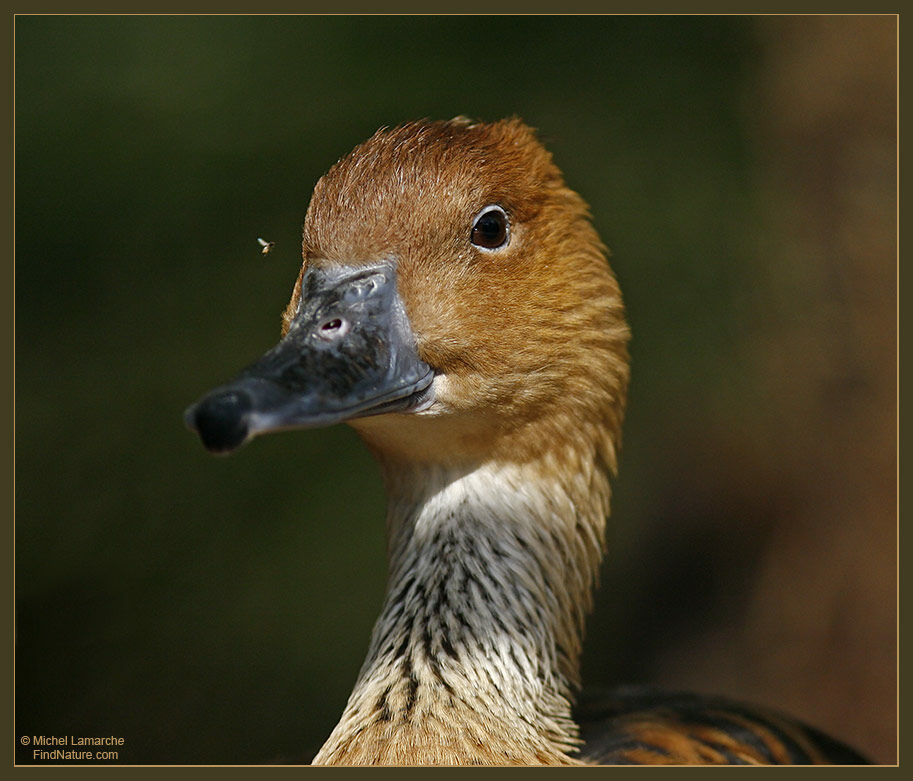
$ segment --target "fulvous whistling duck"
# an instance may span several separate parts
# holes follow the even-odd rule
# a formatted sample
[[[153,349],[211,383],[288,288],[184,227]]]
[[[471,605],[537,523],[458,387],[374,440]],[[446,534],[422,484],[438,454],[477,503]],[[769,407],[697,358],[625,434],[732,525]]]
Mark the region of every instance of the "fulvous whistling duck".
[[[601,558],[629,375],[627,327],[622,298],[583,199],[567,187],[557,166],[529,128],[516,118],[485,125],[460,118],[449,121],[421,121],[381,130],[334,165],[315,187],[303,229],[303,265],[282,320],[282,340],[261,359],[186,411],[186,420],[212,452],[230,452],[262,432],[349,422],[380,463],[388,496],[389,577],[386,597],[360,674],[340,721],[315,758],[316,764],[619,764],[858,763],[862,757],[806,726],[724,701],[630,689],[574,712],[582,634]]]

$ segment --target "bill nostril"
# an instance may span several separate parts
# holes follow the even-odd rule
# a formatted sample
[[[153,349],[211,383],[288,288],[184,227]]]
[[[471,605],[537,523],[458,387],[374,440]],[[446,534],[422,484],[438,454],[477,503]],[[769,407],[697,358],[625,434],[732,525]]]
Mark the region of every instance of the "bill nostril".
[[[217,393],[206,398],[194,407],[190,408],[185,415],[186,423],[197,431],[205,447],[212,452],[229,452],[239,447],[247,439],[249,432],[249,414],[253,408],[252,398],[246,392],[234,390]]]
[[[349,331],[349,324],[347,320],[337,317],[333,317],[321,323],[316,333],[323,339],[330,341],[341,338]]]

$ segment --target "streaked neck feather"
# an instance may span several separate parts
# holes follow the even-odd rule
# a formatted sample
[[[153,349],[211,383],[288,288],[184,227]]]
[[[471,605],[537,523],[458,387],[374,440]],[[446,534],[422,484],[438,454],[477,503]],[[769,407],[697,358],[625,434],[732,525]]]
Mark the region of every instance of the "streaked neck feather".
[[[578,681],[578,662],[584,622],[603,549],[609,488],[607,475],[600,469],[577,470],[569,479],[552,462],[510,466],[485,465],[467,472],[428,467],[388,473],[390,557],[390,574],[384,607],[374,629],[367,659],[339,724],[316,757],[315,764],[569,764],[580,740],[569,710]]]

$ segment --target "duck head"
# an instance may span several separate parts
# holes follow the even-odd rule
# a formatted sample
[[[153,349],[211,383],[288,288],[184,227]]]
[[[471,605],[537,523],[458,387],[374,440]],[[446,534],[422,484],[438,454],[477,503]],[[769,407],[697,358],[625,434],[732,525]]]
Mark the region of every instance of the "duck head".
[[[282,320],[282,341],[231,382],[214,390],[186,412],[186,420],[212,452],[231,452],[258,433],[350,422],[382,461],[472,464],[491,459],[523,462],[565,445],[568,452],[588,448],[613,470],[628,374],[626,346],[628,335],[620,293],[582,199],[566,187],[560,172],[530,129],[516,118],[485,125],[460,118],[449,121],[421,121],[381,130],[336,163],[315,187],[304,224],[302,268]]]

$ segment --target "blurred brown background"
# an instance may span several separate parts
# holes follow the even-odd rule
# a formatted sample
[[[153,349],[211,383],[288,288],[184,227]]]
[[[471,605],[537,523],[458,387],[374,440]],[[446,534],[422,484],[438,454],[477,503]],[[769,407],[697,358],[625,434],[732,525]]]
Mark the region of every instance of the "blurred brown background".
[[[331,163],[379,126],[417,117],[520,115],[539,129],[571,183],[590,203],[626,295],[634,336],[630,406],[603,583],[585,649],[585,680],[592,686],[637,682],[733,695],[788,711],[850,742],[882,763],[896,755],[896,17],[19,17],[16,21],[17,734],[114,734],[126,738],[122,762],[260,762],[306,758],[321,744],[341,711],[366,648],[384,584],[383,495],[375,466],[346,428],[266,437],[229,459],[209,458],[181,424],[182,408],[271,345],[297,270],[298,233],[312,185]],[[278,242],[270,257],[260,256],[257,235]]]
[[[752,157],[752,217],[743,227],[755,244],[745,252],[753,266],[751,290],[742,291],[739,354],[745,387],[710,387],[728,371],[719,367],[696,392],[713,396],[692,402],[708,408],[697,416],[681,415],[692,400],[675,398],[669,404],[671,484],[657,497],[651,529],[637,531],[639,560],[630,566],[663,571],[634,608],[645,612],[685,588],[671,612],[683,619],[671,638],[663,609],[652,627],[649,674],[666,685],[725,691],[796,713],[865,749],[876,761],[893,762],[896,748],[896,373],[896,100],[894,23],[888,18],[791,17],[757,22],[759,67],[743,97]],[[694,576],[705,581],[706,592],[686,584]],[[721,396],[728,392],[742,395],[739,404]],[[694,600],[702,620],[692,623]]]

